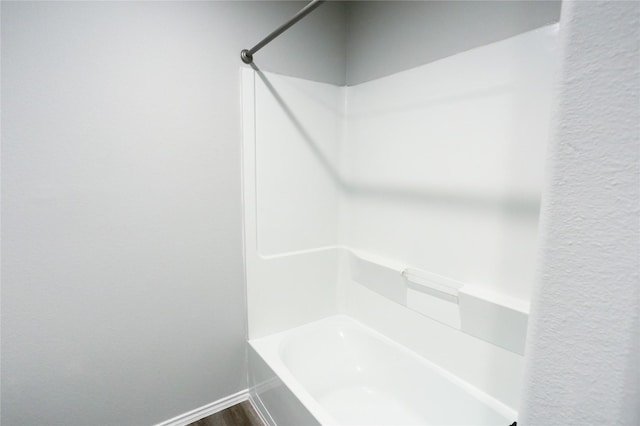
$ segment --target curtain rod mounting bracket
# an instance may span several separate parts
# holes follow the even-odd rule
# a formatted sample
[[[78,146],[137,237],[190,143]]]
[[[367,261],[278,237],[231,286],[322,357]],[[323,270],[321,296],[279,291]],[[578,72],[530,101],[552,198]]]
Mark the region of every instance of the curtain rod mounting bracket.
[[[248,49],[243,49],[241,52],[241,59],[245,64],[249,64],[253,63],[253,57],[250,53]]]
[[[325,0],[312,0],[302,9],[290,19],[267,36],[252,48],[250,49],[243,49],[241,52],[241,59],[245,64],[249,64],[253,63],[253,55],[259,50],[288,29],[322,4]]]

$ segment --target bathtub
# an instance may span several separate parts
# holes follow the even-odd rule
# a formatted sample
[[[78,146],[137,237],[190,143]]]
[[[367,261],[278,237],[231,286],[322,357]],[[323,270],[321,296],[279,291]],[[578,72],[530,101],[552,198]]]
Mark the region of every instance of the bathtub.
[[[511,425],[516,419],[517,412],[388,338],[347,316],[338,315],[249,342],[255,357],[262,361],[275,376],[268,380],[263,374],[262,387],[270,381],[272,390],[280,385],[287,394],[295,396],[296,402],[284,400],[281,391],[276,392],[279,399],[269,401],[268,392],[257,390],[258,408],[280,426],[287,424],[299,426],[310,424],[333,425]]]

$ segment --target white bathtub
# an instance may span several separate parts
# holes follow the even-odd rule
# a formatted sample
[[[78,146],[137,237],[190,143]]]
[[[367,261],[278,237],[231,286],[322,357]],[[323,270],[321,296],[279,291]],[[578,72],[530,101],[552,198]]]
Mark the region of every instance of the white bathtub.
[[[250,341],[251,347],[275,374],[278,382],[283,384],[297,398],[312,417],[307,422],[298,414],[295,420],[287,421],[286,406],[292,406],[281,399],[270,407],[268,403],[257,404],[266,411],[279,410],[277,423],[290,423],[299,426],[316,422],[325,425],[492,425],[509,426],[516,418],[516,412],[404,347],[347,316],[338,315],[267,337]]]

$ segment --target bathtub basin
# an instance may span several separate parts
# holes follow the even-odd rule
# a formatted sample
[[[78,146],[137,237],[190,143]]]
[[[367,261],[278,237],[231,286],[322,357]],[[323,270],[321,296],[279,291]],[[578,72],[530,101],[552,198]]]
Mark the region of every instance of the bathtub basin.
[[[503,404],[404,347],[347,316],[337,315],[280,333],[248,342],[254,350],[319,423],[325,425],[509,425],[516,420],[516,412]]]

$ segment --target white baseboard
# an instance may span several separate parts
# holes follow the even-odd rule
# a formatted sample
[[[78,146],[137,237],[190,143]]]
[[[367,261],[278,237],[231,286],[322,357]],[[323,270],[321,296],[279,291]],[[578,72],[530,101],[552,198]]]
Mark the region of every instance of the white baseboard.
[[[232,395],[223,398],[193,410],[157,424],[156,426],[186,426],[191,423],[244,401],[250,400],[248,388]],[[274,426],[267,423],[268,426]],[[262,413],[258,414],[262,417]]]

